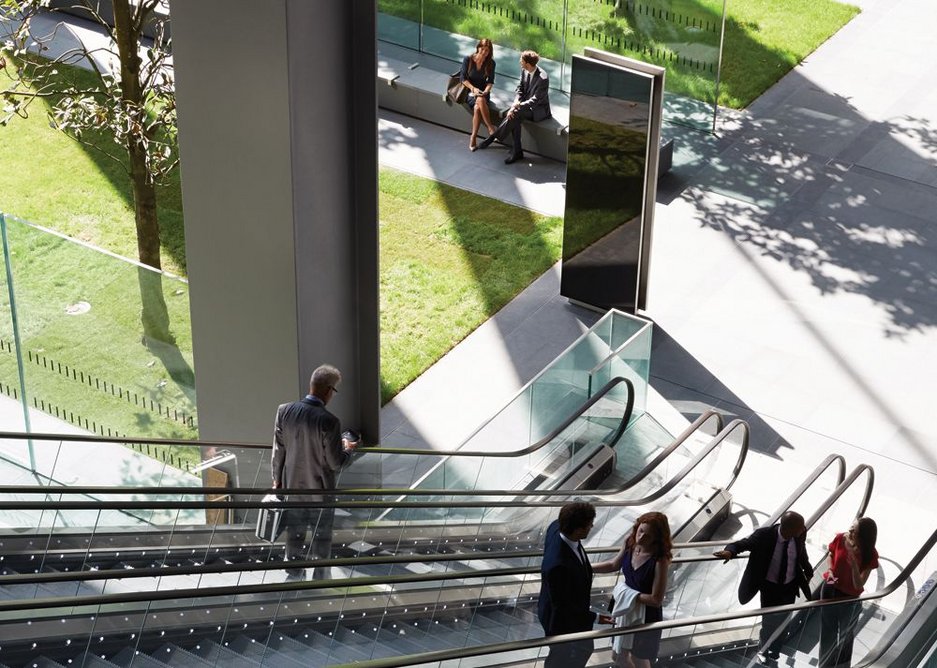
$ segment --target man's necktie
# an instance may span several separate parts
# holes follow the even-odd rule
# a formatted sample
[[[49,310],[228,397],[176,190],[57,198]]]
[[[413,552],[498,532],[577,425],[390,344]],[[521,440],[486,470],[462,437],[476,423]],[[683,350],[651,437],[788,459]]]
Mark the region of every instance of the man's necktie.
[[[584,566],[588,563],[588,558],[584,549],[581,543],[578,543],[579,555],[581,561]]]
[[[790,539],[788,539],[783,541],[782,546],[782,551],[778,576],[777,580],[779,584],[786,584],[787,580],[788,564],[788,552]]]

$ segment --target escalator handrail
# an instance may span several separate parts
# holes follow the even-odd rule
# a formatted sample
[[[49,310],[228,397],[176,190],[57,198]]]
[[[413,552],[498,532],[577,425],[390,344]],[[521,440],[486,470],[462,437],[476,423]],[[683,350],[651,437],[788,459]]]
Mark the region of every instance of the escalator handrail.
[[[846,472],[846,465],[845,458],[838,454],[831,454],[815,468],[814,472],[794,491],[761,526],[771,526],[778,522],[783,514],[788,511],[813,483],[826,469],[834,464],[838,464],[837,475],[837,486],[831,494],[836,494],[838,499],[837,489],[845,482]],[[861,505],[859,514],[863,513],[868,503],[867,497],[865,502]],[[805,523],[808,529],[815,523],[811,522]],[[828,509],[829,505],[825,503],[820,506]],[[871,489],[867,489],[867,494],[871,493]],[[815,518],[819,517],[815,513]]]
[[[0,586],[96,581],[113,579],[117,580],[161,577],[283,570],[286,566],[283,561],[267,561],[261,562],[217,565],[209,564],[182,566],[164,566],[133,568],[46,572],[42,573],[23,573],[0,575]],[[290,560],[289,567],[298,569],[322,567],[349,567],[394,564],[410,564],[417,560],[421,563],[437,563],[500,559],[532,559],[542,557],[543,549],[517,551],[506,554],[487,552],[468,552],[453,554],[401,554],[364,557],[338,557],[323,559]],[[441,580],[513,575],[517,572],[504,572],[501,567],[469,571],[457,571],[419,574],[420,580],[405,579],[413,576],[385,576],[384,583],[390,584],[424,582],[435,577]],[[373,576],[358,576],[349,578],[327,580],[328,585],[309,580],[310,589],[337,586],[335,582],[345,582],[348,586],[361,584],[360,578]],[[675,557],[671,563],[691,563],[711,560],[711,555]],[[589,554],[616,553],[620,550],[620,545],[587,549]],[[540,564],[533,566],[509,567],[528,569],[522,574],[531,575],[540,572]],[[405,578],[398,581],[394,577]]]
[[[126,487],[122,488],[110,486],[68,486],[69,494],[94,494],[105,495],[125,493],[131,491],[136,494],[222,495],[226,494],[243,496],[266,495],[274,491],[269,488],[207,487]],[[709,420],[715,417],[717,433],[723,429],[723,419],[721,414],[716,411],[709,409],[702,414],[680,434],[647,465],[624,484],[613,489],[603,490],[579,490],[574,493],[619,493],[628,489],[639,482],[674,451],[679,448]],[[378,492],[390,489],[390,494],[398,494],[391,488],[362,489],[338,488],[331,492],[336,495],[358,496],[365,495],[379,495]],[[45,486],[8,486],[0,485],[0,492],[13,493],[41,493],[50,490]],[[560,494],[562,490],[517,490],[516,495],[525,495],[546,496]],[[479,490],[447,490],[445,494],[462,496],[475,494]],[[438,490],[411,490],[407,493],[421,495],[439,495]],[[276,491],[282,494],[300,493],[306,490],[284,488]]]
[[[624,432],[630,420],[633,413],[635,399],[635,389],[631,380],[621,376],[617,376],[609,381],[547,435],[536,442],[520,450],[506,451],[431,450],[431,451],[408,448],[367,447],[355,449],[363,454],[383,454],[451,456],[480,457],[489,457],[502,458],[520,456],[532,453],[547,445],[577,420],[590,408],[612,390],[617,384],[625,383],[628,390],[628,396],[623,416],[609,445],[614,446]]]
[[[71,501],[42,502],[38,501],[0,502],[0,510],[16,509],[29,510],[103,510],[136,508],[149,509],[253,509],[261,507],[260,501],[202,500],[192,501],[97,501],[93,502]],[[738,456],[726,489],[732,486],[740,473],[748,450],[749,437],[748,424],[736,418],[727,425],[687,464],[657,491],[640,499],[593,500],[596,507],[644,505],[658,499],[680,483],[737,429],[743,429],[743,437]],[[263,505],[269,508],[470,508],[492,506],[489,501],[440,502],[400,501],[392,499],[381,501],[370,500],[354,501],[272,501]],[[560,490],[421,490],[377,489],[337,489],[328,491],[330,496],[349,495],[399,496],[403,494],[442,496],[539,496],[554,497],[583,496],[587,490],[564,491]],[[499,501],[496,505],[500,507],[558,507],[566,503],[565,498],[554,501]],[[222,488],[227,494],[240,493],[246,490],[253,494],[269,493],[274,490],[251,488]],[[181,488],[188,494],[207,495],[206,488]],[[285,490],[275,490],[279,493],[309,494],[307,489]],[[609,496],[618,490],[599,490],[601,496]],[[69,487],[59,493],[66,494],[73,488]],[[0,486],[0,492],[8,489]]]
[[[142,602],[180,598],[208,597],[329,588],[370,583],[381,585],[401,583],[523,575],[538,571],[540,567],[518,567],[487,570],[478,572],[392,576],[374,576],[344,580],[306,581],[159,591],[136,592],[100,595],[0,601],[0,612],[121,603]],[[758,617],[766,613],[784,613],[840,604],[840,600],[806,602],[758,609],[689,617],[618,629],[583,632],[532,640],[490,644],[483,647],[473,647],[416,654],[394,658],[405,663],[388,663],[383,659],[367,661],[356,665],[360,668],[379,668],[410,665],[532,648],[576,640],[607,638],[649,629],[667,629]],[[895,591],[906,581],[937,542],[937,530],[935,530],[910,561],[887,587],[847,601],[851,603],[884,598]],[[679,559],[693,562],[716,561],[714,556]]]
[[[835,497],[833,501],[840,496],[846,490],[838,491],[845,483],[845,469],[846,465],[844,457],[838,454],[828,455],[779,506],[771,516],[761,524],[762,527],[771,526],[779,521],[781,515],[788,511],[828,468],[834,464],[838,464],[836,487],[827,498]],[[696,541],[686,543],[682,546],[687,549],[721,547],[725,545],[725,541]],[[867,487],[865,499],[857,513],[857,517],[861,515],[867,506],[868,500],[871,490]],[[830,504],[825,503],[820,505],[824,510],[828,510]],[[815,523],[805,521],[805,525],[808,529]],[[856,475],[852,478],[854,482]]]
[[[873,468],[866,464],[860,464],[854,468],[844,481],[837,486],[821,506],[806,521],[807,528],[813,526],[851,486],[861,474],[867,474],[866,483],[861,503],[856,515],[857,519],[863,515],[869,504],[874,485],[875,473]]]
[[[628,386],[628,397],[624,418],[618,432],[619,438],[631,417],[635,399],[635,392],[633,384],[629,379],[620,376],[612,379],[588,399],[545,438],[521,450],[509,451],[493,451],[428,450],[424,449],[402,448],[364,447],[355,450],[362,453],[430,456],[507,457],[518,456],[535,451],[553,439],[608,393],[614,387],[623,382]],[[146,439],[123,437],[102,437],[95,435],[86,436],[69,434],[29,433],[0,431],[0,439],[33,440],[45,440],[69,442],[136,444],[144,443],[169,446],[215,447],[257,449],[270,450],[270,444],[227,441],[213,441],[162,439]]]
[[[937,541],[937,530],[935,530],[909,563],[889,585],[882,589],[853,599],[833,599],[822,601],[813,601],[727,613],[721,613],[683,618],[607,630],[589,631],[528,640],[514,641],[430,652],[363,661],[354,664],[354,668],[392,668],[444,661],[528,649],[581,640],[598,640],[653,629],[669,629],[760,617],[767,613],[789,613],[834,605],[849,604],[884,598],[898,589],[910,576]],[[340,664],[333,668],[350,668],[352,664]]]
[[[538,575],[542,566],[533,565],[484,569],[473,571],[450,571],[439,573],[364,576],[319,580],[308,580],[289,582],[211,586],[203,588],[160,589],[155,591],[129,592],[89,595],[58,596],[42,598],[12,599],[0,600],[0,613],[64,607],[75,607],[137,602],[237,595],[249,595],[338,588],[352,586],[359,587],[421,583],[439,581],[487,579],[500,577]],[[205,573],[256,570],[283,570],[285,562],[278,562],[271,568],[236,568],[221,570],[212,570],[203,566],[170,567],[153,569],[159,576],[178,575],[200,575]],[[339,565],[366,565],[361,558],[331,559],[290,561],[289,566],[296,568]],[[0,585],[31,584],[60,581],[61,578],[40,578],[38,573],[0,576]],[[675,557],[671,563],[692,563],[712,561],[712,555],[689,557]],[[121,571],[114,579],[132,579],[138,577],[134,570]],[[108,578],[94,577],[73,577],[70,581],[99,580]],[[489,559],[498,555],[488,552],[483,558]],[[606,550],[610,552],[618,552],[620,546]],[[171,570],[190,569],[174,574]],[[452,555],[446,555],[451,560],[458,560]],[[542,550],[537,552],[537,556],[542,556]],[[409,555],[411,563],[414,555]]]

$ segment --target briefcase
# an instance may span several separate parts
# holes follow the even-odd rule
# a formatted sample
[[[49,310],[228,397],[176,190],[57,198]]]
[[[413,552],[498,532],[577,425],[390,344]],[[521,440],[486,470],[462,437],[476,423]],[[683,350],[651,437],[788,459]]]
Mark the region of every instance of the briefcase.
[[[262,505],[258,516],[255,534],[258,539],[272,543],[276,541],[282,531],[284,525],[283,518],[286,509],[277,507],[278,508],[265,507]],[[261,500],[261,504],[267,504],[277,501],[282,501],[284,498],[273,494],[268,494]]]

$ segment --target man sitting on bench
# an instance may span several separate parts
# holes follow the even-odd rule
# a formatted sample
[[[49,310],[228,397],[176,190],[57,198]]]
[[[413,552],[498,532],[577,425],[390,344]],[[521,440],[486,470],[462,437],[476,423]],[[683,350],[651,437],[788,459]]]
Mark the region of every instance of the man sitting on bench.
[[[551,117],[549,98],[549,78],[547,73],[538,67],[539,56],[535,51],[527,50],[521,54],[520,63],[522,68],[520,81],[516,89],[515,99],[496,131],[482,142],[478,148],[486,148],[496,139],[503,141],[510,132],[512,139],[511,153],[505,160],[505,164],[511,164],[524,157],[521,142],[521,126],[523,120],[540,121]]]

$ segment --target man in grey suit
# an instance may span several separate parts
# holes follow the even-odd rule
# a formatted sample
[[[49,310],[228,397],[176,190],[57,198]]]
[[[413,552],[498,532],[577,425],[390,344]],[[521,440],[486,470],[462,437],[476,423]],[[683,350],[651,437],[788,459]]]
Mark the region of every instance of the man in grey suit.
[[[357,442],[343,438],[339,419],[325,408],[334,395],[341,380],[341,373],[333,366],[321,365],[311,375],[309,394],[299,401],[280,405],[277,410],[272,455],[273,488],[328,490],[336,488],[336,472],[348,463]],[[303,546],[308,529],[312,528],[313,536],[309,553],[315,558],[325,559],[331,557],[332,527],[335,508],[289,508],[286,512],[286,561],[304,559]],[[331,501],[335,496],[324,494],[290,495],[290,501]],[[304,577],[304,569],[287,568],[288,578],[297,579]],[[313,577],[324,577],[328,570],[315,567]]]
[[[486,148],[496,139],[503,141],[510,134],[512,138],[511,154],[505,160],[505,164],[511,164],[523,158],[521,139],[522,121],[527,120],[536,122],[551,117],[549,98],[549,77],[545,71],[538,67],[540,57],[535,51],[526,50],[520,56],[521,76],[517,89],[515,99],[496,131],[483,141],[479,148]]]

